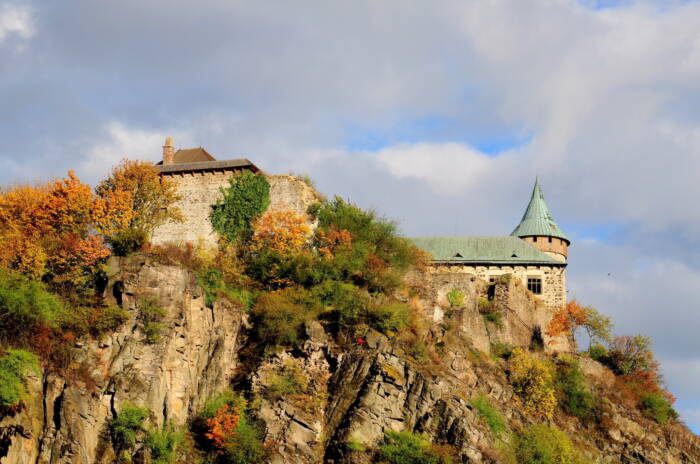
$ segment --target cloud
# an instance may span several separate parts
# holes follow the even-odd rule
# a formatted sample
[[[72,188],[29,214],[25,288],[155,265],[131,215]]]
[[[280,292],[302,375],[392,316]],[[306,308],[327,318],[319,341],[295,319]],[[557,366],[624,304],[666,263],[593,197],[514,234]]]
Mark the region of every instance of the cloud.
[[[149,131],[127,127],[122,123],[116,121],[106,124],[100,138],[85,142],[88,146],[85,156],[77,168],[77,173],[86,180],[94,182],[108,174],[111,168],[125,158],[158,162],[162,155],[160,148],[164,143],[166,136],[177,135],[177,142],[189,146],[192,138],[186,133],[174,131]]]
[[[0,5],[0,43],[14,35],[23,39],[29,39],[35,34],[35,27],[33,17],[31,11],[28,7],[23,7],[6,3]]]

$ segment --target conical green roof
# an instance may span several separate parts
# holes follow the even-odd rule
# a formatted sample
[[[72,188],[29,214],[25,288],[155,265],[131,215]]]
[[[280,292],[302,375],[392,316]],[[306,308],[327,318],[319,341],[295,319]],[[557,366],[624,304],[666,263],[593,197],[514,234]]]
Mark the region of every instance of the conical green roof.
[[[537,178],[536,180],[530,201],[520,223],[510,235],[519,237],[536,236],[548,236],[560,238],[570,243],[569,239],[559,228],[554,221],[550,212],[544,200],[539,181]]]

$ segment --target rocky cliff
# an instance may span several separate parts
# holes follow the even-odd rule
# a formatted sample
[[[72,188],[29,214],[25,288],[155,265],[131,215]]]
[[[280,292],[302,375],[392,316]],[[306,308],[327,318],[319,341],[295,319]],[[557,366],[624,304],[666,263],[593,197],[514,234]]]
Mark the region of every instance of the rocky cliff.
[[[157,264],[144,257],[111,259],[106,297],[127,310],[133,317],[112,334],[76,343],[77,362],[91,367],[80,379],[52,373],[31,380],[32,397],[21,414],[4,419],[0,426],[21,424],[28,434],[15,437],[2,463],[22,464],[49,463],[95,464],[116,462],[106,425],[126,402],[149,408],[149,425],[188,428],[207,398],[231,385],[246,396],[262,429],[269,463],[370,463],[387,430],[407,430],[422,433],[434,443],[450,444],[463,463],[502,462],[498,441],[475,408],[472,399],[483,394],[505,419],[509,430],[517,430],[535,422],[516,399],[507,375],[508,364],[491,349],[541,346],[543,358],[570,347],[567,340],[549,340],[541,332],[550,315],[517,283],[505,279],[490,288],[483,281],[448,275],[413,273],[409,279],[413,292],[403,297],[425,322],[437,348],[426,356],[408,352],[397,340],[369,329],[354,340],[337,341],[318,320],[306,323],[306,337],[296,348],[255,354],[249,348],[246,335],[250,327],[246,313],[219,300],[209,308],[193,273],[178,266]],[[614,374],[594,361],[584,358],[579,361],[593,390],[602,398],[601,418],[587,423],[559,412],[552,421],[569,434],[593,463],[700,463],[700,442],[679,425],[660,427],[617,397]],[[166,313],[159,338],[150,340],[138,315],[140,306],[156,296]],[[461,305],[449,305],[446,294],[457,287],[463,296]],[[281,377],[293,378],[294,392],[274,387]],[[133,456],[134,462],[150,462],[140,443]],[[498,318],[484,316],[498,312]]]

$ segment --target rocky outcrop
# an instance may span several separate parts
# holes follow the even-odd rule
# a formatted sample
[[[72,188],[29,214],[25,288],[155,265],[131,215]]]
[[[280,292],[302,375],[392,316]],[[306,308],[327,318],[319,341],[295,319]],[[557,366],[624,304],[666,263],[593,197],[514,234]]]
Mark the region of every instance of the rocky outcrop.
[[[526,291],[506,279],[489,289],[485,282],[452,275],[412,275],[410,304],[432,321],[431,334],[443,344],[439,359],[420,362],[406,353],[398,342],[366,327],[353,342],[337,343],[317,320],[306,324],[306,340],[298,347],[246,358],[246,367],[238,359],[246,340],[246,315],[219,302],[207,308],[193,273],[179,267],[158,264],[141,257],[111,260],[105,298],[129,311],[131,319],[112,334],[78,344],[73,377],[52,373],[29,381],[34,395],[27,401],[26,410],[0,424],[20,424],[32,435],[28,438],[16,437],[3,464],[107,464],[116,459],[105,426],[127,401],[150,409],[149,427],[159,427],[166,423],[183,426],[196,415],[207,398],[236,382],[248,398],[255,421],[261,422],[270,464],[370,464],[387,430],[407,430],[424,434],[434,443],[452,445],[464,463],[499,463],[496,440],[471,403],[477,395],[484,395],[506,420],[511,430],[519,430],[538,420],[523,412],[507,379],[508,362],[489,354],[493,343],[529,347],[549,316]],[[678,427],[661,427],[644,418],[621,398],[616,397],[615,376],[597,362],[582,358],[581,366],[603,403],[599,419],[585,423],[561,413],[553,420],[593,459],[605,464],[622,463],[685,464],[700,463],[700,443]],[[138,315],[146,301],[156,301],[166,312],[159,341],[150,344]],[[450,305],[445,296],[455,288],[465,296],[462,304]],[[483,315],[486,310],[502,312],[501,324],[488,321]]]
[[[32,439],[15,440],[4,462],[16,464],[57,463],[89,464],[114,462],[114,452],[106,435],[106,424],[127,401],[147,408],[151,411],[150,421],[156,428],[168,422],[181,427],[210,395],[226,387],[236,370],[241,331],[245,319],[240,311],[217,303],[211,308],[205,307],[202,292],[191,273],[179,267],[155,264],[140,257],[110,261],[109,298],[123,306],[132,318],[117,331],[100,339],[78,344],[79,359],[86,366],[92,366],[83,379],[67,378],[57,374],[49,374],[40,382],[36,382],[33,398],[26,410],[14,420],[26,425]],[[139,306],[148,298],[155,298],[166,312],[162,325],[162,333],[157,343],[148,343],[138,318]]]

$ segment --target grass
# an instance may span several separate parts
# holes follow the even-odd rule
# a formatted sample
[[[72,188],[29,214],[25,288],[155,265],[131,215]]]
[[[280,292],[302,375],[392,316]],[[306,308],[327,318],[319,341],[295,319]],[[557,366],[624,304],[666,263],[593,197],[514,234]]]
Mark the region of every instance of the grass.
[[[487,425],[493,436],[497,438],[501,437],[507,430],[507,427],[504,419],[500,413],[492,406],[485,395],[481,394],[470,400],[471,406],[475,409],[478,415]]]

